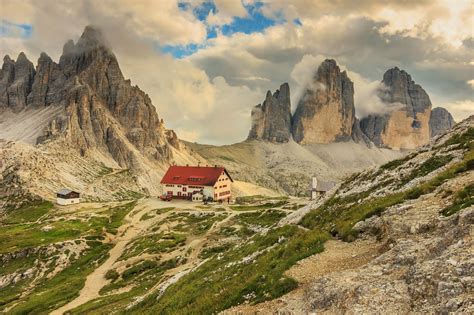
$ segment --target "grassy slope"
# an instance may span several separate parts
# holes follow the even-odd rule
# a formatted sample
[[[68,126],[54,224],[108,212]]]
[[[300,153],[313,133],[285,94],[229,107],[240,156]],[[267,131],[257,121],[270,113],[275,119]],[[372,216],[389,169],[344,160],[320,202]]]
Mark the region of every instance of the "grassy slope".
[[[63,220],[52,222],[31,222],[44,216],[47,221],[48,212],[53,209],[53,205],[47,202],[38,202],[13,211],[6,221],[12,224],[3,226],[0,230],[0,252],[4,253],[25,248],[31,248],[78,238],[95,239],[101,239],[104,228],[109,231],[113,231],[122,224],[126,214],[134,208],[136,202],[132,202],[116,207],[110,208],[107,212],[107,216],[101,217],[93,217],[87,220]],[[12,286],[0,289],[0,309],[14,301],[19,302],[17,306],[10,311],[13,314],[23,314],[30,313],[41,314],[46,313],[65,304],[77,296],[84,284],[86,276],[95,269],[98,264],[105,259],[111,246],[97,241],[88,241],[89,248],[69,266],[51,279],[42,278],[35,286],[32,292],[25,297],[20,299],[18,293],[22,292],[28,285],[31,279],[22,281]],[[49,258],[32,254],[28,256],[12,260],[0,267],[0,274],[7,274],[34,266],[37,259],[42,260]],[[53,230],[47,231],[41,230],[46,225],[52,226]],[[29,222],[17,224],[13,222]]]
[[[170,287],[158,301],[155,293],[133,309],[134,313],[156,314],[215,313],[245,301],[258,302],[280,296],[295,287],[295,282],[282,274],[299,260],[322,250],[324,241],[333,233],[347,240],[352,240],[356,235],[353,229],[354,224],[372,215],[380,214],[388,207],[433,191],[446,180],[466,171],[472,170],[474,163],[473,131],[471,127],[465,134],[454,136],[442,146],[454,145],[466,149],[465,158],[426,182],[406,191],[390,194],[383,197],[369,198],[370,191],[343,197],[332,197],[322,207],[313,210],[303,218],[301,224],[310,230],[302,230],[295,226],[289,226],[273,229],[266,235],[256,235],[240,247],[225,251],[214,257]],[[444,165],[438,161],[428,160],[422,165],[422,177]],[[393,169],[407,161],[405,158],[400,161],[395,161],[381,168],[385,169]],[[243,263],[245,257],[253,257],[258,252],[252,263]],[[277,240],[283,240],[281,244]]]

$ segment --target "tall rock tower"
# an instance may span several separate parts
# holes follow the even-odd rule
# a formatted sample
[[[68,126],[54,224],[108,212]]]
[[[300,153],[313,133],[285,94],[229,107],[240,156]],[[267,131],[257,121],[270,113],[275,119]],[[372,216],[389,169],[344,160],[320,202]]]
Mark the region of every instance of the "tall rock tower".
[[[337,141],[346,141],[351,139],[353,135],[353,130],[358,130],[358,122],[355,117],[354,98],[354,90],[352,81],[349,79],[345,71],[341,72],[335,60],[327,59],[320,65],[311,82],[299,102],[293,117],[292,132],[294,140],[302,144],[330,143]]]
[[[427,143],[430,139],[430,130],[429,123],[431,112],[431,102],[429,97],[422,87],[414,82],[408,73],[396,67],[385,72],[382,82],[386,88],[379,90],[379,96],[384,103],[387,104],[387,114],[383,115],[372,115],[361,120],[361,129],[368,137],[372,141],[378,146],[387,147],[398,150],[403,149],[415,149]]]
[[[252,120],[252,126],[248,138],[250,140],[264,140],[281,143],[288,142],[291,137],[291,112],[290,91],[288,83],[283,83],[273,96],[269,90],[263,103],[258,105],[253,108],[251,116]]]

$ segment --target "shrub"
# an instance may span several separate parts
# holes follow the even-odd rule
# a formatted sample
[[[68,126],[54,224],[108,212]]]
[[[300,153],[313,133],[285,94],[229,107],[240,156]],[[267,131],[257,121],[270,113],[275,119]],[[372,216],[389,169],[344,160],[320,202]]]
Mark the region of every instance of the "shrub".
[[[115,270],[110,270],[105,274],[105,278],[108,280],[110,280],[114,281],[119,277],[119,273]]]

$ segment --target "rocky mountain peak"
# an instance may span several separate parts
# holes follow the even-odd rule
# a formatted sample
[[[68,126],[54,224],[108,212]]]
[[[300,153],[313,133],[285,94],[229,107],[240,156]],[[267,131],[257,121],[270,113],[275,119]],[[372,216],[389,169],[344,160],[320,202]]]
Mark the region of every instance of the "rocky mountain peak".
[[[312,82],[308,85],[299,102],[293,118],[292,132],[294,140],[300,143],[305,144],[328,143],[336,141],[343,141],[350,140],[352,136],[353,125],[357,122],[355,118],[354,97],[354,90],[352,81],[348,78],[347,73],[341,71],[335,60],[331,59],[326,59],[318,68],[313,78]]]
[[[407,112],[413,112],[413,116],[417,116],[415,114],[423,112],[427,109],[431,108],[431,102],[428,95],[422,87],[414,82],[411,77],[407,72],[396,67],[388,70],[384,73],[382,82],[388,89],[384,90],[379,93],[381,99],[387,103],[398,103],[406,105]]]
[[[450,129],[456,124],[451,114],[444,108],[440,107],[437,107],[432,110],[429,122],[430,130],[430,136],[433,137],[437,136]]]
[[[6,55],[5,55],[3,59],[4,63],[7,63],[12,61],[12,60],[8,54]]]
[[[3,59],[4,63],[0,72],[0,108],[4,108],[8,107],[15,111],[19,111],[26,107],[27,100],[27,96],[30,92],[35,72],[34,64],[30,61],[22,51],[18,56],[16,61],[12,60],[7,54]]]
[[[173,132],[165,130],[148,95],[136,87],[132,87],[129,80],[124,79],[117,60],[101,31],[95,27],[87,26],[76,44],[71,40],[65,44],[58,64],[45,53],[40,54],[36,70],[33,65],[22,52],[15,63],[4,57],[5,62],[0,74],[0,107],[20,110],[28,106],[34,107],[57,106],[63,110],[57,110],[57,116],[52,117],[48,126],[37,139],[38,142],[67,138],[70,145],[86,156],[90,150],[98,150],[111,157],[121,166],[134,169],[144,157],[150,161],[167,162],[172,158],[172,147],[179,148],[179,141]]]
[[[412,78],[407,72],[396,67],[387,70],[384,74],[382,82],[383,86],[378,93],[380,98],[387,107],[387,113],[383,114],[371,115],[362,119],[361,124],[362,131],[366,134],[369,139],[379,146],[395,149],[415,149],[429,142],[430,136],[430,130],[429,123],[431,111],[431,102],[427,93],[420,85],[415,83]]]
[[[272,95],[271,91],[267,91],[266,97],[263,103],[254,107],[251,114],[252,122],[252,126],[248,138],[250,140],[264,140],[281,143],[290,141],[291,135],[291,110],[290,91],[288,83],[285,83],[281,85],[279,90],[276,90]]]

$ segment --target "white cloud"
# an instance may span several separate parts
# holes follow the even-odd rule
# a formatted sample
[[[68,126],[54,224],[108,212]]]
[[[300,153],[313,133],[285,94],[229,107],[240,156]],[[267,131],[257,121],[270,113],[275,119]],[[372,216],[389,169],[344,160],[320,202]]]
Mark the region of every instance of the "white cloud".
[[[474,79],[470,79],[472,80],[468,80],[467,83],[467,84],[471,86],[471,88],[473,88],[474,90]]]
[[[464,119],[469,116],[474,115],[474,102],[471,98],[471,100],[464,100],[447,103],[443,104],[442,107],[446,108],[452,115],[455,121],[458,122]]]
[[[241,0],[215,0],[215,4],[218,12],[211,12],[208,17],[207,22],[211,25],[219,25],[230,24],[234,17],[243,17],[247,16],[247,11],[243,5]]]

